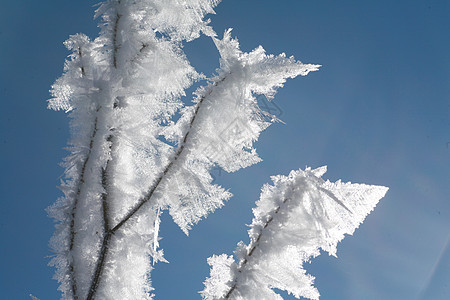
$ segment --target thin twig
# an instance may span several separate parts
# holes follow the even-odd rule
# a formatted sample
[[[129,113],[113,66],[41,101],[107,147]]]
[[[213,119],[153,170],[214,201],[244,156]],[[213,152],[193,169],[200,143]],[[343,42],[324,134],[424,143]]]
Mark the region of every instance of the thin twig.
[[[98,260],[97,265],[94,276],[93,275],[94,280],[92,280],[88,295],[86,299],[90,300],[94,299],[95,294],[97,290],[99,283],[99,279],[101,275],[103,272],[103,268],[98,266],[103,266],[106,256],[108,245],[111,238],[112,233],[109,231],[110,232],[106,232],[103,239],[99,257]]]
[[[103,238],[102,245],[100,249],[99,256],[96,265],[94,274],[92,278],[87,298],[89,300],[94,299],[100,280],[101,275],[103,272],[103,268],[104,262],[106,258],[107,250],[112,233],[110,229],[110,226],[108,218],[108,197],[107,188],[108,184],[107,171],[109,169],[109,165],[112,158],[107,161],[106,167],[102,171],[102,184],[104,191],[102,194],[102,201],[103,223]],[[114,69],[117,69],[117,58],[119,47],[117,42],[118,28],[121,15],[117,13],[114,23],[113,30],[113,36],[112,40],[113,48],[113,65]],[[107,142],[112,142],[112,138],[112,135],[108,135]],[[113,108],[117,108],[116,102],[113,103]],[[111,143],[110,148],[110,153],[113,147],[112,143]],[[120,6],[120,0],[118,2]]]
[[[254,251],[258,245],[261,238],[263,234],[264,229],[265,229],[271,224],[273,220],[275,215],[280,211],[281,205],[275,209],[275,210],[273,214],[272,214],[264,225],[262,230],[259,233],[256,239],[255,239],[251,242],[252,246],[251,247],[247,252],[247,253],[246,257],[242,260],[241,260],[237,269],[238,273],[242,273],[242,271],[246,266]],[[236,289],[237,288],[237,284],[236,279],[233,285],[232,285],[227,293],[224,298],[229,299],[232,294]],[[285,198],[282,203],[283,205],[291,198]]]
[[[113,30],[113,65],[116,70],[117,68],[117,57],[119,46],[117,43],[117,41],[118,27],[121,16],[120,14],[116,14],[116,17]],[[120,1],[119,2],[120,4]]]
[[[107,162],[105,168],[102,168],[101,177],[101,181],[103,190],[102,197],[103,226],[103,239],[97,264],[95,271],[88,294],[87,299],[93,299],[100,281],[100,278],[103,272],[103,268],[98,266],[103,266],[104,261],[106,258],[106,248],[107,248],[112,234],[110,228],[109,203],[108,205],[109,185],[109,179],[108,181],[109,170],[111,167],[112,157],[111,158]],[[113,147],[115,143],[113,142],[114,138],[111,133],[105,140],[110,143],[109,150],[112,156],[113,154],[114,150]]]
[[[105,168],[102,168],[102,185],[103,189],[102,198],[103,225],[103,239],[99,257],[97,265],[103,265],[104,261],[106,257],[106,248],[108,247],[109,241],[111,237],[109,217],[108,202],[108,171],[110,167],[111,159],[109,159],[107,163]],[[87,299],[93,299],[99,284],[99,280],[103,272],[103,268],[96,267],[93,279],[91,282]],[[110,148],[111,153],[112,151],[112,144],[113,136],[110,134],[106,140],[111,143]]]
[[[185,147],[187,140],[195,121],[202,103],[206,98],[208,96],[212,93],[212,89],[206,94],[207,95],[202,96],[198,103],[196,107],[193,115],[190,122],[189,127],[178,149],[173,158],[170,162],[166,167],[160,176],[148,191],[146,195],[139,200],[135,207],[130,210],[122,219],[112,230],[114,232],[124,225],[130,218],[134,216],[145,203],[148,202],[159,185],[160,183],[171,169],[173,165],[178,159],[181,155]],[[221,79],[221,80],[214,83],[213,86],[214,87],[225,80],[226,76]]]
[[[69,255],[72,256],[69,260],[69,279],[72,291],[72,295],[74,299],[78,299],[77,290],[77,283],[76,283],[73,257],[72,252],[74,246],[75,232],[75,217],[78,203],[82,188],[84,184],[84,180],[87,163],[88,163],[93,146],[93,144],[97,130],[97,116],[94,122],[94,128],[92,132],[88,151],[87,155],[83,163],[79,180],[77,184],[76,193],[74,200],[74,203],[72,207],[71,214],[69,240],[70,240],[69,247]],[[81,47],[78,47],[78,53],[80,61],[82,77],[85,77],[85,71],[82,60],[82,52]]]
[[[70,232],[69,237],[70,241],[69,248],[69,252],[72,257],[69,260],[69,276],[71,283],[72,294],[74,299],[78,299],[77,290],[77,285],[75,277],[74,262],[74,258],[72,253],[74,245],[75,235],[76,235],[75,228],[75,223],[77,208],[82,189],[84,185],[85,181],[86,168],[89,161],[97,131],[98,118],[96,116],[94,123],[94,128],[92,132],[87,155],[83,163],[81,170],[80,178],[77,184],[76,193],[70,216],[71,216],[70,225]]]
[[[131,59],[130,58],[130,62],[134,63],[135,62],[142,56],[145,55],[147,49],[148,47],[149,49],[149,44],[147,43],[142,43],[141,48],[140,48],[138,53]]]
[[[104,230],[105,235],[110,229],[109,213],[108,198],[109,193],[108,192],[109,184],[108,175],[109,177],[109,172],[111,161],[111,159],[109,159],[106,164],[106,168],[102,168],[102,186],[103,190],[102,197],[102,210],[103,212]],[[112,146],[113,148],[113,136],[111,135],[110,134],[106,140],[111,143],[110,148],[110,149],[111,154],[113,151]]]
[[[85,77],[85,70],[84,66],[82,62],[82,58],[83,56],[81,47],[78,47],[78,52],[81,64],[80,63],[81,74],[82,72],[82,77]]]

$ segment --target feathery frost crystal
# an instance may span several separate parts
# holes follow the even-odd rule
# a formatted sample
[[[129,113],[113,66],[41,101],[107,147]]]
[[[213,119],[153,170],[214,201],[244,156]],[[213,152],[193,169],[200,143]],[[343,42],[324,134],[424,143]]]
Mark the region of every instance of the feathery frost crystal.
[[[321,249],[336,257],[337,243],[343,239],[345,234],[351,235],[362,222],[388,190],[387,187],[358,184],[324,181],[321,177],[326,171],[326,166],[312,170],[308,168],[304,170],[293,171],[287,176],[272,176],[273,186],[267,184],[263,186],[261,195],[253,212],[254,216],[249,232],[250,241],[249,246],[240,241],[235,252],[238,262],[237,264],[233,258],[223,254],[209,258],[208,262],[211,266],[211,275],[205,282],[205,289],[201,292],[204,299],[240,299],[244,300],[271,299],[283,299],[272,290],[273,287],[293,294],[297,298],[304,297],[312,299],[319,299],[319,292],[312,285],[315,278],[302,269],[302,264],[319,255]]]
[[[253,145],[263,130],[278,119],[259,107],[255,95],[264,95],[270,100],[287,79],[318,70],[318,65],[303,64],[291,57],[268,55],[261,46],[248,53],[241,51],[237,39],[231,38],[231,30],[226,31],[221,40],[203,16],[213,13],[218,0],[110,0],[100,3],[95,16],[101,19],[99,36],[93,40],[82,34],[73,35],[64,43],[72,53],[66,61],[63,75],[53,84],[48,105],[50,109],[66,111],[70,116],[71,136],[68,149],[71,153],[64,159],[65,177],[60,187],[64,194],[47,212],[58,222],[50,244],[57,254],[50,262],[57,268],[55,278],[59,281],[63,299],[153,299],[150,273],[155,262],[165,261],[162,250],[158,249],[160,214],[167,208],[174,220],[185,233],[202,218],[224,204],[232,195],[224,188],[212,182],[211,169],[217,166],[230,173],[262,161]],[[380,188],[321,182],[319,171],[306,170],[291,174],[289,178],[277,177],[275,187],[266,186],[258,206],[251,232],[252,244],[238,246],[239,267],[232,258],[224,256],[209,258],[213,275],[207,281],[203,296],[209,300],[234,290],[233,298],[245,294],[244,300],[273,294],[270,287],[285,289],[297,295],[318,295],[310,286],[312,279],[304,274],[300,267],[292,269],[292,262],[273,255],[278,250],[300,263],[317,254],[319,247],[332,253],[344,233],[351,233],[380,198],[366,204],[366,193],[383,193]],[[201,36],[211,37],[220,55],[220,68],[209,78],[197,72],[190,64],[183,51],[183,44]],[[203,83],[188,106],[180,100],[185,94],[185,90],[198,80]],[[260,227],[272,217],[274,224],[285,224],[290,228]],[[257,261],[261,266],[250,270],[250,261]],[[278,277],[268,278],[267,272],[277,271]],[[284,236],[297,243],[292,244],[282,243]],[[343,199],[357,200],[355,206]],[[287,245],[282,249],[275,249],[276,245]],[[293,283],[303,279],[301,287]],[[253,246],[255,254],[248,253]],[[293,199],[284,202],[285,196]],[[301,252],[297,244],[302,242]]]

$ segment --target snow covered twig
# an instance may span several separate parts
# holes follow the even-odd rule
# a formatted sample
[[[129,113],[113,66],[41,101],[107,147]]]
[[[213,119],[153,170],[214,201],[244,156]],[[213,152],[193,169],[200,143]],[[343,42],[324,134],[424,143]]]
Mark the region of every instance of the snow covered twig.
[[[320,254],[320,249],[326,251],[335,257],[337,243],[343,239],[345,234],[351,235],[389,189],[381,186],[325,181],[321,178],[326,171],[326,166],[313,170],[309,168],[292,172],[287,176],[272,176],[274,185],[265,185],[254,211],[254,217],[249,231],[250,241],[249,246],[240,241],[235,252],[238,263],[231,257],[224,254],[208,258],[208,262],[211,266],[211,276],[205,280],[205,288],[201,293],[204,299],[247,299],[282,299],[271,289],[275,288],[286,291],[297,298],[304,297],[311,299],[319,299],[319,292],[313,286],[314,277],[306,273],[301,264]]]

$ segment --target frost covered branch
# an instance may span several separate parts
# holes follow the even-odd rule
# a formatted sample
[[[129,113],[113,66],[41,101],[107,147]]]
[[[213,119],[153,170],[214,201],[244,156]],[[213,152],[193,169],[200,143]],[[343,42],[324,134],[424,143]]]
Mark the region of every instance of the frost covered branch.
[[[261,46],[250,52],[242,51],[228,29],[220,40],[204,18],[221,1],[215,0],[111,0],[100,3],[95,17],[101,17],[99,37],[92,40],[81,34],[72,36],[65,44],[73,52],[66,61],[63,75],[53,84],[48,108],[67,111],[71,119],[70,155],[65,159],[65,181],[60,185],[64,195],[47,211],[58,222],[51,243],[57,254],[50,263],[58,268],[55,275],[65,299],[153,299],[150,273],[153,267],[150,262],[165,261],[162,250],[158,249],[158,235],[161,211],[167,209],[178,226],[187,234],[193,225],[219,207],[232,196],[228,190],[212,182],[211,169],[218,166],[228,172],[234,172],[262,161],[253,145],[261,133],[278,119],[260,107],[256,99],[257,94],[271,100],[286,80],[318,70],[319,65],[305,64],[283,54],[268,55]],[[287,180],[279,178],[272,194],[268,185],[264,191],[271,200],[260,199],[250,234],[250,246],[239,245],[237,254],[240,264],[234,263],[232,258],[224,256],[210,258],[209,262],[213,265],[212,278],[219,276],[222,280],[208,279],[203,295],[206,299],[237,298],[251,290],[243,299],[270,299],[263,297],[273,294],[269,287],[290,288],[260,278],[275,262],[284,265],[271,255],[271,241],[291,227],[299,226],[288,217],[295,213],[305,219],[301,232],[309,234],[301,240],[303,246],[311,244],[312,254],[296,255],[300,262],[316,254],[318,247],[327,250],[325,245],[317,244],[323,232],[314,226],[320,223],[329,235],[339,222],[332,218],[325,223],[322,211],[331,216],[336,209],[349,225],[369,212],[356,213],[352,204],[320,178],[325,169],[293,172]],[[193,68],[183,52],[183,44],[202,35],[212,38],[220,56],[220,68],[208,79]],[[180,100],[193,83],[204,79],[206,83],[195,91],[192,105],[187,105]],[[254,271],[255,263],[261,264],[266,258],[267,266],[264,272]],[[251,281],[265,287],[258,291],[252,290]],[[291,241],[299,240],[292,231],[288,231]],[[331,199],[334,206],[329,207],[322,199]],[[294,295],[300,294],[304,290],[293,289]],[[176,122],[172,120],[177,113],[180,117]],[[290,249],[297,249],[295,244]]]
[[[246,255],[243,259],[241,259],[237,268],[238,273],[239,272],[240,274],[245,267],[253,253],[257,247],[260,240],[262,236],[264,230],[271,224],[274,219],[273,215],[275,215],[280,211],[281,205],[277,206],[272,215],[269,215],[268,220],[264,224],[262,227],[261,231],[257,234],[256,238],[253,238],[249,246],[249,248]],[[235,280],[232,286],[231,286],[229,290],[225,295],[225,299],[229,299],[232,294],[236,288],[237,287],[237,283]],[[289,199],[287,198],[282,201],[282,204],[285,204]]]
[[[202,96],[196,105],[195,108],[194,114],[193,114],[189,123],[189,127],[182,139],[182,141],[173,157],[169,161],[169,162],[162,173],[157,179],[156,181],[147,192],[145,196],[138,200],[136,205],[122,218],[115,227],[111,229],[111,234],[118,230],[131,218],[138,213],[141,208],[151,199],[155,191],[158,187],[160,183],[164,180],[166,175],[170,172],[173,166],[178,159],[182,154],[184,149],[190,132],[192,128],[201,106],[204,100],[212,92],[211,88],[206,95]],[[224,81],[226,77],[224,77],[215,83],[214,81],[213,87],[217,86],[220,82]]]
[[[206,96],[211,93],[212,89],[205,96],[201,97],[197,104],[193,115],[189,124],[189,128],[185,134],[182,142],[175,154],[156,181],[148,191],[145,196],[141,198],[133,208],[111,229],[108,220],[107,197],[107,193],[102,194],[103,203],[104,235],[100,252],[96,267],[87,299],[93,299],[94,296],[99,283],[100,277],[103,271],[112,234],[113,235],[134,216],[138,213],[145,204],[149,202],[158,186],[171,169],[184,150],[184,146],[186,143],[190,130],[192,127],[201,105]],[[103,169],[102,174],[102,182],[105,190],[107,186],[107,171],[109,164],[109,160],[106,169]],[[213,87],[227,78],[225,77],[219,81],[214,83]]]
[[[214,256],[208,259],[208,263],[212,266],[211,275],[205,282],[205,289],[201,292],[204,299],[246,299],[281,299],[272,289],[275,288],[289,292],[297,298],[304,297],[317,300],[319,296],[317,289],[312,286],[314,278],[303,269],[302,264],[319,255],[321,249],[335,256],[337,243],[343,239],[345,234],[352,234],[387,191],[387,187],[325,181],[321,178],[326,171],[326,167],[294,171],[287,176],[272,176],[274,186],[265,185],[254,212],[254,218],[249,230],[250,244],[239,243],[235,253],[240,263],[235,263],[233,258],[226,255]]]
[[[89,162],[93,148],[97,133],[98,121],[98,117],[94,118],[93,127],[90,138],[87,153],[85,157],[80,159],[81,166],[78,179],[76,181],[74,188],[75,194],[73,197],[73,202],[69,218],[69,242],[68,257],[69,255],[68,264],[68,279],[72,294],[76,299],[77,291],[77,283],[74,275],[75,271],[73,255],[72,252],[74,247],[76,231],[75,230],[75,225],[79,199],[81,195],[85,182],[86,173],[87,166]],[[70,49],[76,49],[78,57],[78,59],[74,59],[74,63],[79,65],[79,68],[81,72],[81,78],[86,80],[86,73],[83,58],[83,52],[82,48],[88,43],[88,39],[82,35],[78,35],[73,37],[71,41],[66,43],[66,46]]]

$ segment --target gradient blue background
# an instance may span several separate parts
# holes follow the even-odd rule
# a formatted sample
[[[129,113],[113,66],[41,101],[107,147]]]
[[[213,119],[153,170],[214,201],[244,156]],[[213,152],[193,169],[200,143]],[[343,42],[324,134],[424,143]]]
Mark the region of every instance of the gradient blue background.
[[[157,299],[199,299],[198,292],[210,270],[205,259],[213,254],[231,253],[239,240],[248,241],[245,224],[251,223],[251,209],[259,196],[260,187],[269,180],[269,175],[284,174],[299,167],[328,165],[329,170],[324,178],[390,186],[390,191],[352,237],[347,237],[338,247],[338,259],[324,255],[314,259],[306,269],[317,277],[316,284],[324,299],[450,299],[450,5],[449,0],[387,1],[225,0],[216,9],[217,15],[211,17],[214,28],[220,35],[227,27],[234,27],[233,34],[239,38],[243,50],[249,51],[261,44],[270,53],[285,52],[305,62],[323,64],[321,70],[306,77],[290,80],[277,96],[271,108],[287,125],[276,124],[263,133],[256,147],[264,162],[233,174],[214,172],[218,182],[231,189],[235,196],[225,206],[194,227],[188,239],[173,223],[167,215],[163,217],[161,245],[170,264],[157,264],[152,276]],[[53,231],[52,221],[43,210],[62,194],[56,188],[63,170],[57,165],[66,154],[63,149],[68,139],[68,121],[64,113],[46,110],[46,101],[51,83],[61,74],[67,52],[61,43],[71,34],[82,32],[93,38],[99,33],[93,15],[92,1],[46,1],[18,0],[0,2],[0,267],[0,299],[28,299],[30,293],[42,299],[58,299],[57,282],[51,279],[54,270],[46,266],[52,254],[47,243]],[[208,75],[218,66],[218,54],[210,40],[202,38],[185,47],[194,67]]]

